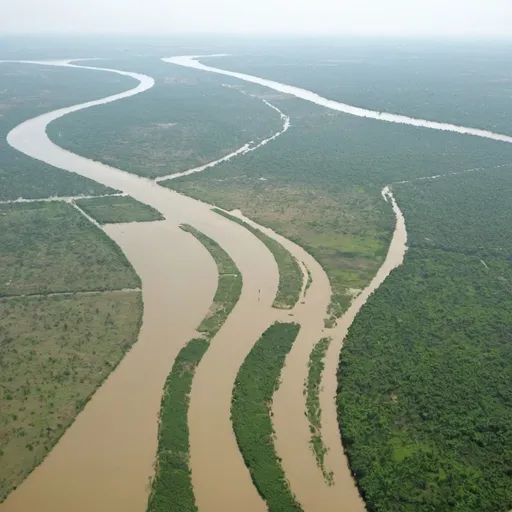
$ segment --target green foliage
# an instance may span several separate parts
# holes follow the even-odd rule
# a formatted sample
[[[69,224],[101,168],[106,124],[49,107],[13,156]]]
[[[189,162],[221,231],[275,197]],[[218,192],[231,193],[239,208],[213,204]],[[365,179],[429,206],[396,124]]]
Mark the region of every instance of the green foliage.
[[[310,423],[311,439],[311,445],[315,455],[318,464],[322,471],[324,477],[331,486],[333,482],[333,477],[332,472],[328,472],[324,464],[326,449],[322,439],[321,430],[321,410],[319,397],[321,381],[324,368],[324,362],[331,338],[323,338],[317,342],[310,355],[308,366],[308,374],[305,391],[306,397],[306,413]]]
[[[197,512],[189,465],[189,431],[187,422],[190,392],[195,371],[207,349],[211,340],[224,323],[238,301],[242,287],[242,276],[232,259],[216,242],[189,225],[181,225],[182,229],[196,237],[211,254],[217,265],[219,276],[219,282],[210,313],[199,326],[198,331],[202,333],[203,337],[190,340],[180,351],[165,384],[160,413],[157,460],[155,477],[152,483],[152,489],[147,508],[148,512],[166,512],[170,510],[179,510],[185,512]]]
[[[509,204],[512,193],[512,176],[508,168],[396,185],[393,190],[404,211],[410,237],[410,247],[404,266],[394,272],[370,299],[352,325],[342,353],[339,371],[340,384],[338,402],[342,435],[352,468],[370,511],[420,512],[433,510],[494,512],[511,510],[512,504],[511,470],[512,466],[512,348],[510,333],[512,322],[512,301],[510,292],[512,252],[510,229],[512,225]]]
[[[218,271],[218,283],[217,288],[209,314],[202,321],[197,330],[207,336],[207,340],[213,338],[225,321],[236,304],[241,293],[242,287],[242,276],[235,264],[228,254],[213,240],[189,225],[182,225],[181,228],[185,231],[190,233],[198,239],[212,255],[215,260]]]
[[[133,222],[147,222],[161,220],[164,218],[157,210],[148,205],[142,203],[129,196],[109,196],[96,198],[80,199],[75,201],[78,206],[86,213],[96,220],[99,224]]]
[[[10,147],[6,139],[8,132],[23,121],[58,108],[102,97],[129,88],[132,83],[131,79],[111,74],[70,68],[66,69],[56,67],[8,63],[0,63],[0,155],[0,200],[10,200],[20,198],[41,198],[53,196],[97,195],[115,192],[114,190],[79,175],[58,169],[29,157]]]
[[[278,290],[272,307],[287,309],[292,309],[299,299],[302,287],[303,277],[301,269],[297,261],[288,250],[272,238],[261,231],[240,219],[214,207],[213,211],[241,225],[252,233],[263,242],[275,258],[279,271],[279,283]]]
[[[122,251],[106,234],[91,223],[72,206],[59,200],[50,202],[22,203],[0,205],[0,231],[2,235],[2,242],[0,246],[0,296],[96,290],[110,290],[140,287],[140,280]]]
[[[106,292],[95,294],[33,298],[0,298],[0,423],[0,503],[44,459],[97,389],[116,366],[137,339],[142,317],[142,298],[140,292]]]
[[[196,367],[208,348],[209,342],[201,337],[189,341],[179,353],[165,384],[161,405],[160,415],[156,472],[152,485],[152,490],[147,508],[148,512],[179,510],[185,512],[197,512],[189,467],[189,433],[187,421],[189,402],[189,396]]]
[[[250,471],[252,479],[260,494],[266,502],[269,512],[289,512],[302,510],[290,489],[274,447],[270,407],[273,395],[279,385],[280,374],[286,357],[296,338],[300,328],[297,324],[276,322],[266,331],[254,346],[240,368],[234,387],[231,411],[233,426],[239,447],[246,464]]]

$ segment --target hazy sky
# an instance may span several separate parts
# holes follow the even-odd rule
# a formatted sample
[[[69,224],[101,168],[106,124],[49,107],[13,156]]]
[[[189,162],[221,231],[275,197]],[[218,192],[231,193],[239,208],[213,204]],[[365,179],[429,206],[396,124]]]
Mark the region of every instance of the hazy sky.
[[[469,36],[512,37],[512,0],[219,0],[0,0],[0,33],[64,32],[139,33],[178,34],[187,33],[287,34],[362,35]]]

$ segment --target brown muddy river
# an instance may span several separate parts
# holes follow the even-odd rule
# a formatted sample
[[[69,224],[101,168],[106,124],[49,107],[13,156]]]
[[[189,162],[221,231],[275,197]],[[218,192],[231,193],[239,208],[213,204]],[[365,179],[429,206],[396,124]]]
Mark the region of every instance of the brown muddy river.
[[[0,507],[0,512],[81,512],[121,510],[125,512],[145,511],[157,443],[158,414],[162,389],[178,350],[195,334],[194,330],[208,310],[216,288],[216,267],[210,255],[195,238],[179,229],[179,224],[188,223],[215,240],[230,254],[243,275],[243,289],[239,302],[209,348],[196,372],[191,392],[189,418],[192,477],[197,504],[201,512],[265,512],[266,505],[257,492],[238,449],[230,420],[231,392],[240,365],[263,331],[276,319],[300,322],[301,331],[283,369],[281,386],[274,398],[273,406],[276,447],[292,489],[306,512],[337,510],[356,512],[364,510],[343,454],[336,417],[335,401],[338,355],[347,328],[368,296],[403,259],[406,238],[405,227],[400,211],[393,201],[398,226],[387,259],[370,286],[358,296],[335,330],[323,330],[323,321],[330,296],[330,286],[325,272],[310,255],[289,241],[269,232],[312,272],[313,282],[304,300],[291,311],[279,312],[271,308],[278,286],[278,270],[274,259],[262,242],[242,227],[212,212],[211,206],[162,188],[154,182],[76,155],[53,144],[44,133],[47,124],[58,117],[87,107],[121,99],[151,88],[154,82],[150,77],[121,71],[141,82],[132,90],[108,98],[52,112],[21,124],[8,135],[9,144],[23,153],[65,170],[77,173],[119,190],[160,211],[167,220],[159,222],[108,226],[104,229],[123,250],[142,279],[144,304],[143,324],[138,342],[95,395],[47,458]],[[307,376],[309,355],[315,343],[324,336],[332,336],[322,383],[322,431],[328,451],[326,468],[334,472],[335,486],[329,487],[325,482],[309,445],[310,435],[305,411],[304,380]]]

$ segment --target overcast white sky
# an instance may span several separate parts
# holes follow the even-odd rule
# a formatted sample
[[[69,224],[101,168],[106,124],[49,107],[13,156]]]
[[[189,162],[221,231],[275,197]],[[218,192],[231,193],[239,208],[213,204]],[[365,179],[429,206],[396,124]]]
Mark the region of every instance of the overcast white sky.
[[[0,0],[0,33],[68,32],[95,33],[150,33],[161,34],[206,33],[267,34],[380,35],[512,37],[512,0],[250,0]]]

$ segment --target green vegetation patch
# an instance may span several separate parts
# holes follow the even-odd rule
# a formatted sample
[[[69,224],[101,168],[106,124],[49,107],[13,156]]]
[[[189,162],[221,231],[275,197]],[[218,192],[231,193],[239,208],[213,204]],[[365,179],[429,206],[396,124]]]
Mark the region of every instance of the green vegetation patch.
[[[314,452],[316,459],[325,479],[329,485],[333,485],[333,473],[327,471],[324,462],[327,449],[323,442],[321,430],[321,422],[320,391],[322,376],[325,364],[324,363],[327,351],[332,338],[324,338],[318,341],[310,355],[308,366],[308,374],[305,391],[306,395],[306,413],[310,424],[311,440],[311,446]]]
[[[273,439],[274,434],[271,416],[271,407],[273,394],[278,389],[280,376],[285,359],[297,336],[300,328],[298,324],[276,322],[266,331],[254,346],[242,365],[240,369],[234,386],[232,404],[232,422],[238,445],[258,491],[265,501],[270,512],[286,512],[302,510],[290,489],[275,449]]]
[[[2,235],[2,242],[0,246],[0,296],[98,290],[113,290],[127,288],[136,288],[140,286],[140,280],[120,248],[101,230],[95,226],[69,204],[58,201],[47,202],[23,203],[0,205],[0,231]]]
[[[116,366],[137,339],[142,315],[142,300],[140,292],[107,292],[72,296],[5,298],[0,300],[0,503],[43,460],[96,390]]]
[[[272,238],[240,219],[215,207],[213,211],[241,225],[252,233],[263,242],[273,255],[278,266],[279,272],[279,285],[278,290],[272,307],[287,309],[292,309],[299,299],[302,288],[303,280],[303,275],[300,267],[297,261],[288,250]]]
[[[152,483],[152,489],[147,508],[148,512],[166,512],[170,510],[177,510],[185,512],[197,512],[189,465],[189,433],[187,420],[188,416],[189,397],[195,370],[208,348],[210,342],[223,324],[239,299],[242,287],[242,276],[232,259],[216,242],[189,225],[182,225],[181,228],[196,237],[208,250],[216,262],[219,274],[218,286],[210,312],[197,329],[203,337],[192,339],[180,350],[165,384],[161,405],[156,473]]]
[[[164,217],[155,209],[150,206],[140,202],[129,196],[107,196],[98,198],[80,199],[75,201],[78,206],[100,224],[134,222],[146,222],[162,220]]]
[[[433,510],[490,512],[509,511],[512,507],[512,348],[510,327],[512,323],[512,247],[510,198],[512,194],[512,175],[509,167],[393,186],[394,193],[404,212],[409,234],[410,247],[403,266],[393,272],[376,293],[371,296],[351,327],[341,355],[339,374],[338,407],[342,436],[352,469],[370,511],[425,512]]]

